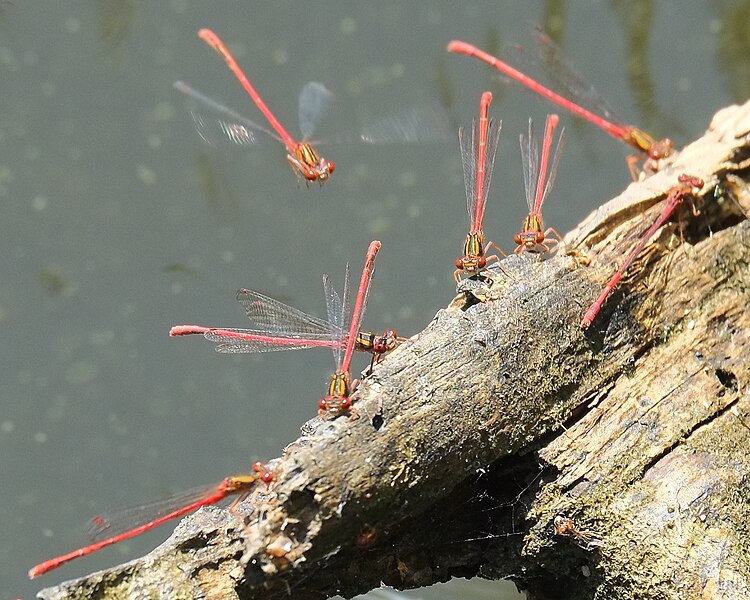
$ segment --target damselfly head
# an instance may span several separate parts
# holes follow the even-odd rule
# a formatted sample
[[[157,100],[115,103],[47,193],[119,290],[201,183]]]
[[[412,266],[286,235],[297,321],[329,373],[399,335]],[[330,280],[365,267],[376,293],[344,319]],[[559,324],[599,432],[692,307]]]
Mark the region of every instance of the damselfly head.
[[[486,266],[486,258],[483,256],[465,256],[465,257],[457,259],[456,264],[457,268],[466,272],[467,274],[472,275],[476,274]]]
[[[515,252],[519,253],[523,251],[539,253],[547,253],[548,247],[544,244],[546,237],[542,230],[543,226],[539,215],[528,215],[524,221],[522,231],[514,234],[514,240],[518,247]]]
[[[483,235],[481,231],[475,231],[468,234],[465,241],[464,250],[464,256],[456,260],[456,265],[457,269],[462,270],[471,275],[475,274],[486,266],[486,259],[484,255],[484,248]]]
[[[546,252],[542,246],[541,246],[546,238],[542,232],[537,232],[532,231],[524,233],[518,233],[514,235],[514,241],[520,248],[528,252]]]
[[[321,185],[325,183],[335,169],[335,164],[318,155],[314,148],[309,143],[300,143],[294,148],[293,153],[288,154],[287,158],[291,165],[299,171],[307,182],[318,181]]]
[[[348,371],[339,371],[332,374],[327,396],[319,400],[319,415],[328,418],[332,419],[342,415],[348,414],[351,404],[349,396],[351,392],[351,377]]]
[[[624,141],[640,151],[646,153],[650,159],[657,161],[667,157],[672,153],[673,143],[669,137],[661,140],[656,140],[644,131],[638,128],[632,126],[626,129],[623,139]]]
[[[252,467],[255,472],[258,473],[262,481],[266,483],[270,483],[274,478],[273,472],[270,469],[265,463],[259,461],[254,463]]]
[[[318,181],[321,185],[329,179],[331,173],[335,171],[335,164],[320,157],[314,168],[310,169],[306,175],[305,174],[306,179],[313,181]]]
[[[330,396],[319,400],[319,415],[325,418],[332,419],[349,414],[352,405],[352,401],[348,396],[340,397],[332,397]]]
[[[381,354],[392,351],[398,344],[398,336],[396,331],[392,329],[389,329],[384,332],[382,336],[376,337],[373,343],[373,351],[378,354]]]
[[[673,147],[672,139],[666,138],[652,144],[648,151],[649,159],[658,160],[667,157],[671,154]]]
[[[705,183],[701,178],[685,174],[678,175],[678,181],[684,184],[688,184],[700,190],[704,187]]]
[[[315,165],[307,167],[303,170],[303,176],[307,183],[314,182],[318,182],[321,186],[329,179],[330,175],[335,169],[334,163],[320,159]]]

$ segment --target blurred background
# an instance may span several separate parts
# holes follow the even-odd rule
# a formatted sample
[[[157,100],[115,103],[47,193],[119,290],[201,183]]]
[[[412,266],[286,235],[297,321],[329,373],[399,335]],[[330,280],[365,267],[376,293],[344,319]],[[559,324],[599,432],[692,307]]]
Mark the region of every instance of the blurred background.
[[[703,133],[716,109],[750,97],[750,1],[581,1],[378,3],[336,0],[323,3],[100,0],[39,2],[0,1],[0,316],[2,380],[0,407],[0,598],[31,597],[37,589],[142,555],[170,535],[170,526],[114,546],[29,583],[25,571],[40,561],[86,544],[85,523],[95,513],[152,499],[248,470],[253,461],[274,458],[312,415],[333,366],[329,351],[222,356],[204,339],[170,339],[166,332],[176,323],[249,327],[234,294],[239,286],[254,288],[320,317],[325,313],[320,277],[328,272],[340,286],[347,260],[358,275],[370,239],[383,241],[365,323],[372,330],[391,326],[407,337],[421,330],[454,295],[452,273],[468,227],[457,139],[424,145],[328,146],[320,148],[338,167],[326,186],[298,187],[278,144],[231,152],[207,146],[196,133],[186,99],[171,87],[181,79],[266,125],[222,60],[195,35],[199,27],[211,27],[225,40],[278,118],[297,136],[297,95],[306,81],[322,81],[337,97],[320,136],[356,129],[380,117],[419,106],[442,106],[449,132],[470,124],[483,89],[495,93],[491,114],[504,122],[485,222],[485,234],[507,251],[526,213],[518,138],[532,116],[541,124],[550,106],[473,59],[446,53],[446,42],[458,37],[497,54],[510,42],[530,43],[529,28],[538,23],[559,42],[568,58],[626,120],[682,145]],[[563,233],[628,184],[627,147],[594,127],[560,113],[569,134],[555,185],[544,212],[547,223]],[[416,591],[412,596],[448,598],[516,598],[512,583],[471,583]],[[360,355],[353,367],[358,372],[367,362]]]

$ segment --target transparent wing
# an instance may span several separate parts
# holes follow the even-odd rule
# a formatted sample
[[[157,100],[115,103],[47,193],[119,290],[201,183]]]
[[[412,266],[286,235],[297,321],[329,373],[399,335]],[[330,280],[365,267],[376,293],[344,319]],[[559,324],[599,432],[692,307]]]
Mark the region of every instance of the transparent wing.
[[[340,328],[344,331],[346,331],[351,320],[352,305],[351,304],[351,290],[350,267],[348,262],[345,268],[345,275],[342,299],[341,314],[342,323],[341,321]]]
[[[338,346],[333,348],[334,361],[338,369],[342,361],[345,347],[344,340],[345,342],[346,332],[344,328],[349,310],[349,266],[347,262],[346,267],[344,285],[344,293],[343,300],[337,293],[332,284],[328,275],[324,275],[323,282],[326,301],[328,319],[333,329],[339,333],[339,338],[341,342]]]
[[[329,333],[317,335],[310,335],[306,338],[302,339],[294,337],[272,336],[255,330],[228,328],[216,328],[202,333],[207,340],[217,343],[216,351],[222,353],[261,353],[279,351],[305,349],[319,347],[334,347],[341,344],[340,336]]]
[[[466,195],[467,207],[470,222],[473,226],[475,219],[475,205],[474,201],[475,191],[475,182],[474,175],[476,171],[474,147],[475,145],[474,141],[475,127],[472,126],[470,135],[466,133],[465,128],[460,128],[458,133]]]
[[[264,143],[269,139],[265,133],[236,122],[225,121],[205,114],[193,111],[191,113],[197,133],[208,145],[220,147],[224,146],[234,147],[238,146],[242,147],[253,146]]]
[[[333,102],[335,97],[333,93],[326,88],[322,83],[316,82],[308,82],[300,92],[298,112],[300,131],[304,141],[309,141],[317,129],[322,119],[328,111]]]
[[[482,185],[482,198],[476,199],[476,187],[479,167],[478,160],[479,141],[480,137],[479,128],[479,120],[475,118],[473,122],[471,136],[467,136],[463,127],[459,131],[459,138],[463,171],[467,202],[467,209],[473,229],[478,229],[481,224],[489,192],[496,153],[502,127],[502,123],[491,118],[488,122],[487,139],[485,153],[484,175]]]
[[[547,35],[538,26],[532,30],[536,51],[527,52],[523,47],[516,45],[508,49],[514,53],[513,61],[520,65],[522,71],[529,72],[542,73],[540,80],[560,95],[573,99],[580,105],[592,112],[605,118],[618,125],[624,125],[623,121],[600,94],[588,83],[583,79],[572,64],[567,60],[559,46]]]
[[[199,91],[180,81],[176,81],[172,86],[214,113],[210,115],[199,111],[191,111],[196,128],[200,136],[208,143],[214,145],[228,144],[244,146],[261,143],[267,139],[271,138],[283,143],[276,134]]]
[[[565,139],[565,129],[561,130],[548,174],[540,172],[540,165],[545,163],[550,152],[552,143],[552,138],[557,121],[557,116],[553,115],[555,119],[554,125],[550,125],[550,117],[548,116],[545,132],[545,140],[542,150],[541,163],[538,145],[534,131],[532,119],[529,119],[529,128],[528,139],[522,133],[519,137],[521,151],[526,197],[527,203],[530,213],[539,214],[546,198],[554,183],[559,162]],[[552,127],[550,131],[546,129]]]
[[[412,108],[399,113],[378,119],[362,128],[359,133],[359,140],[371,144],[400,143],[427,143],[448,140],[451,134],[448,124],[448,119],[443,110],[437,106],[426,107]]]
[[[372,269],[367,284],[364,294],[362,304],[356,320],[355,327],[356,331],[361,331],[361,326],[366,310],[373,278],[376,270]]]
[[[476,208],[476,213],[474,219],[477,225],[481,225],[486,204],[490,189],[491,182],[497,148],[502,127],[502,121],[498,122],[494,119],[490,119],[488,125],[485,160],[483,181],[482,196],[480,203]]]
[[[543,204],[546,198],[553,186],[562,150],[564,146],[565,138],[565,129],[563,128],[560,133],[554,154],[553,160],[549,171],[549,175],[543,191],[534,208],[536,212],[540,212]]]
[[[210,501],[217,493],[219,487],[215,484],[210,486],[204,486],[181,492],[170,497],[119,509],[93,517],[89,522],[87,529],[88,534],[92,541],[97,542],[126,532],[160,520],[184,509],[198,509],[195,505],[205,499]]]
[[[343,318],[341,298],[335,289],[328,275],[324,275],[323,280],[324,292],[326,303],[327,315],[332,329],[342,331]]]
[[[248,317],[258,329],[292,338],[308,338],[312,336],[336,337],[338,330],[332,323],[316,317],[255,291],[243,288],[237,291],[237,301],[243,306]]]
[[[529,211],[533,211],[535,202],[539,165],[539,154],[533,124],[533,120],[529,118],[528,131],[528,138],[521,133],[519,140],[521,151],[523,172],[525,188],[526,199]]]

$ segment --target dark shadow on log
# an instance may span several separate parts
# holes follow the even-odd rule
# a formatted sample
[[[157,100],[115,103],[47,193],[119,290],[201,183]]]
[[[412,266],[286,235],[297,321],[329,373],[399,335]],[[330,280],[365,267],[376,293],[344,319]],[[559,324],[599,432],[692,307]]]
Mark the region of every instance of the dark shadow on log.
[[[337,593],[350,597],[385,583],[409,589],[460,576],[509,577],[538,598],[747,598],[750,569],[750,401],[749,226],[737,204],[748,205],[750,104],[721,111],[704,137],[684,149],[672,164],[599,209],[566,238],[566,251],[546,261],[527,255],[507,258],[492,287],[463,292],[420,333],[379,363],[357,392],[358,419],[314,420],[304,425],[302,435],[271,463],[277,480],[269,491],[259,487],[254,512],[243,519],[219,508],[204,509],[183,521],[169,540],[144,558],[41,592],[41,598],[323,598]],[[579,328],[583,313],[635,239],[655,218],[660,200],[682,172],[704,178],[706,203],[698,219],[682,213],[682,245],[678,225],[662,227],[588,331]]]

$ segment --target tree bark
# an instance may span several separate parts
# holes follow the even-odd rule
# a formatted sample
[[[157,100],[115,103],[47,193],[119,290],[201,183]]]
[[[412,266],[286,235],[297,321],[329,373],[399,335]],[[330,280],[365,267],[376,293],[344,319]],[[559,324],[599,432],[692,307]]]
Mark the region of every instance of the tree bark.
[[[463,281],[457,298],[422,331],[385,358],[361,384],[355,399],[359,418],[309,421],[281,457],[271,462],[276,481],[268,488],[260,484],[245,517],[217,508],[205,508],[183,521],[165,543],[143,558],[40,592],[40,598],[323,598],[337,593],[350,597],[385,583],[401,589],[422,586],[456,577],[510,578],[537,598],[750,598],[750,402],[749,225],[738,206],[749,206],[750,103],[719,111],[707,132],[655,175],[632,185],[566,236],[563,250],[550,259],[518,254],[504,260],[491,285]],[[679,226],[665,226],[642,254],[588,331],[579,326],[584,312],[637,238],[658,215],[660,201],[682,172],[705,179],[703,214],[694,219],[684,209]]]

